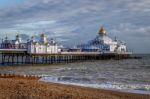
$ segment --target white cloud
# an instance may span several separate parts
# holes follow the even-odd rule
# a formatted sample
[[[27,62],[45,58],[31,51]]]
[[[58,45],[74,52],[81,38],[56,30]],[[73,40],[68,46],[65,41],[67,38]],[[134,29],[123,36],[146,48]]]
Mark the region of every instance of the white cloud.
[[[149,12],[150,11],[150,7],[149,4],[150,6],[150,1],[148,0],[137,0],[137,1],[129,3],[127,6],[130,10],[141,12],[141,11],[144,12],[142,11],[146,12]]]
[[[36,28],[40,28],[42,26],[54,24],[57,22],[53,20],[49,21],[42,21],[32,22],[19,24],[17,24],[13,27],[17,27],[18,29],[21,28],[31,28],[35,29]]]
[[[114,27],[111,31],[115,33],[117,35],[124,36],[124,35],[128,36],[128,37],[133,39],[136,38],[144,38],[142,37],[149,39],[150,39],[150,26],[143,26],[145,27],[142,26],[129,23],[122,23],[118,26]]]

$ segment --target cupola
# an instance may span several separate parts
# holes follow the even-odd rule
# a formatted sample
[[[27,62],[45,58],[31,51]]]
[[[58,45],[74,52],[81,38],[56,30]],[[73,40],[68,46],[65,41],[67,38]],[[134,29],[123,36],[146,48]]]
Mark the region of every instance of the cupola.
[[[106,31],[104,27],[102,26],[99,31],[99,35],[103,35],[101,36],[106,35]]]

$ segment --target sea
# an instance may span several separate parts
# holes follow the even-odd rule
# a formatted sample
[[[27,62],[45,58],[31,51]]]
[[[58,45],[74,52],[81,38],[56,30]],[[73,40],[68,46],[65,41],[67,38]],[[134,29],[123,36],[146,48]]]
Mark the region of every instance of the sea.
[[[140,56],[143,58],[141,59],[135,59],[111,60],[102,60],[92,61],[78,62],[62,64],[39,65],[38,66],[34,65],[22,66],[5,66],[1,65],[0,68],[0,73],[16,74],[23,75],[37,75],[42,76],[41,81],[57,83],[82,86],[96,88],[108,89],[119,90],[123,91],[122,90],[135,93],[139,93],[150,94],[150,54],[140,54],[136,56]]]

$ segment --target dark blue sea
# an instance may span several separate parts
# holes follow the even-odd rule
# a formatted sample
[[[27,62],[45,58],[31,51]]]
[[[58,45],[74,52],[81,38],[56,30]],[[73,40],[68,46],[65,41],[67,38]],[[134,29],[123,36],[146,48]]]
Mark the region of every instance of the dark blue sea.
[[[70,84],[76,85],[83,86],[98,88],[102,88],[120,90],[124,90],[136,92],[141,91],[145,91],[150,94],[150,56],[149,54],[141,55],[143,54],[137,56],[142,56],[142,59],[134,59],[114,60],[107,60],[91,61],[85,62],[71,63],[55,65],[42,66],[35,66],[37,65],[31,66],[0,66],[0,73],[18,74],[23,75],[38,75],[43,76],[42,81],[53,82],[57,83]]]

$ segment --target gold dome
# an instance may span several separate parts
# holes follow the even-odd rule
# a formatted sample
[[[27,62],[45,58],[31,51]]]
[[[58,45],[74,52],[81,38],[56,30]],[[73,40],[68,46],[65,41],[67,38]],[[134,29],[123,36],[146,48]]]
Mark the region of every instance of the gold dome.
[[[106,35],[106,31],[104,27],[102,26],[99,31],[99,34],[104,35]]]

